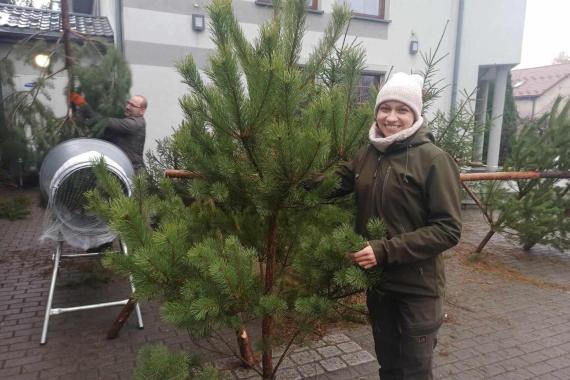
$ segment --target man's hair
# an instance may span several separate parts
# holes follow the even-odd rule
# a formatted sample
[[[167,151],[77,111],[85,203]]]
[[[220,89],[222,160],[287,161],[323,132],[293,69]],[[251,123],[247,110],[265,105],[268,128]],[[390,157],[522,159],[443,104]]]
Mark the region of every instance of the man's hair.
[[[141,95],[133,95],[142,99],[140,106],[141,108],[146,109],[147,109],[148,105],[148,102],[145,96]]]

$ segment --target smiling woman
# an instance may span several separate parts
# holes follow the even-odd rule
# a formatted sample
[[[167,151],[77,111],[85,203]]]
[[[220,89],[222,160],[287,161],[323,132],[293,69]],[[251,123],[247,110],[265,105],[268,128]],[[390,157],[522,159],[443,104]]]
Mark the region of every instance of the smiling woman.
[[[376,120],[377,126],[382,134],[386,137],[393,135],[403,130],[411,127],[414,121],[414,115],[410,108],[405,104],[398,101],[389,101],[381,104],[376,115]]]
[[[437,341],[438,331],[443,319],[442,309],[445,280],[442,252],[458,243],[461,231],[459,170],[453,159],[434,144],[421,115],[423,77],[396,72],[378,92],[374,114],[376,119],[369,131],[370,145],[364,148],[349,162],[340,166],[337,172],[341,180],[337,196],[355,192],[356,212],[355,231],[369,239],[364,248],[351,254],[353,262],[365,270],[381,267],[384,280],[367,291],[367,302],[382,379],[431,379],[433,350]],[[368,223],[376,217],[386,225],[387,237],[379,239],[369,234]]]

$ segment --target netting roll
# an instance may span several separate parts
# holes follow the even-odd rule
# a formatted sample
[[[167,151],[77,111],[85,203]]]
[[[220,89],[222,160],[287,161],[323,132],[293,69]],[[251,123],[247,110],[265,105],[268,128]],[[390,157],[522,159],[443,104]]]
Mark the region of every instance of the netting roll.
[[[116,146],[103,140],[82,138],[69,140],[58,145],[49,151],[42,164],[40,171],[40,187],[42,192],[48,200],[44,223],[44,231],[41,238],[57,241],[63,240],[72,246],[83,249],[93,248],[113,240],[115,236],[108,228],[105,221],[86,209],[85,192],[96,188],[96,178],[92,169],[95,160],[103,157],[110,173],[116,177],[123,186],[124,194],[131,195],[131,181],[134,171],[131,163],[127,156]]]

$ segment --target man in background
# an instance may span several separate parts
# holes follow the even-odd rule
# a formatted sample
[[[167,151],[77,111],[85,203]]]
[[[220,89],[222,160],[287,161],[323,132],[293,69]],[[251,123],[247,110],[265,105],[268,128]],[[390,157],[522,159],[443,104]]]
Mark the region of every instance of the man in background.
[[[110,142],[119,147],[127,156],[130,160],[136,173],[140,172],[144,167],[144,148],[146,133],[146,123],[144,118],[144,114],[147,108],[147,99],[141,95],[135,95],[129,99],[126,105],[124,118],[106,118],[104,124],[103,132],[100,138]],[[102,117],[92,109],[83,96],[77,93],[73,92],[70,98],[71,102],[78,107],[78,111],[81,116],[87,120]]]

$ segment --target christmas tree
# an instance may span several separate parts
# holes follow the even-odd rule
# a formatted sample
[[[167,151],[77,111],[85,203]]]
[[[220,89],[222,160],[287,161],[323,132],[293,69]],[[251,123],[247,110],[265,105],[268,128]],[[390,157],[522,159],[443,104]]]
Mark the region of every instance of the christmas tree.
[[[479,246],[476,252],[480,252],[494,232],[501,232],[516,240],[527,250],[538,244],[546,244],[562,250],[570,248],[570,222],[568,218],[570,207],[570,183],[556,176],[556,172],[567,172],[570,168],[570,154],[567,147],[570,143],[570,100],[565,103],[559,98],[554,104],[550,112],[539,119],[525,123],[512,143],[511,156],[505,163],[504,171],[537,171],[554,172],[552,178],[514,181],[509,188],[494,182],[488,183],[483,187],[483,202],[487,211],[487,219],[491,228],[486,238]]]
[[[150,193],[146,178],[136,178],[134,197],[123,196],[119,185],[106,175],[102,164],[96,167],[103,186],[89,196],[91,207],[109,220],[110,225],[129,246],[131,256],[109,255],[108,263],[114,268],[133,275],[139,299],[161,300],[165,319],[189,331],[193,337],[218,336],[220,329],[231,328],[236,332],[242,361],[253,365],[253,353],[247,350],[249,335],[245,326],[250,320],[260,320],[262,363],[259,373],[265,379],[273,379],[282,359],[273,363],[273,348],[276,342],[286,342],[285,354],[295,338],[314,329],[315,323],[336,311],[342,312],[344,298],[366,288],[379,277],[377,273],[366,273],[352,265],[348,254],[365,246],[365,238],[352,232],[350,206],[330,200],[338,181],[333,172],[341,160],[349,159],[364,142],[372,117],[369,106],[356,104],[355,92],[365,56],[359,45],[348,45],[338,42],[351,18],[348,8],[335,7],[323,36],[306,60],[300,57],[306,16],[305,0],[274,1],[272,18],[261,27],[254,44],[247,40],[232,12],[231,0],[214,0],[209,7],[210,26],[216,50],[205,73],[209,81],[205,82],[191,56],[177,66],[191,92],[180,101],[186,118],[169,144],[180,167],[195,173],[182,196],[172,180],[162,179],[159,191]],[[384,232],[381,223],[375,220],[370,223],[368,238],[381,238]],[[276,324],[287,322],[291,329],[288,335],[276,330]]]
[[[71,90],[83,92],[87,100],[102,117],[123,117],[123,105],[127,102],[131,81],[130,70],[126,61],[119,51],[107,41],[74,33],[75,38],[70,37],[69,11],[67,1],[63,1],[61,11],[62,29],[61,38],[54,44],[41,38],[26,37],[12,47],[0,59],[0,150],[0,172],[15,172],[16,162],[21,161],[25,169],[32,167],[39,167],[47,151],[61,142],[76,137],[97,137],[104,123],[103,119],[88,122],[75,117],[71,104],[63,117],[54,114],[48,103],[54,96],[68,96]],[[12,79],[14,75],[13,59],[21,60],[38,70],[38,75],[32,88],[18,91],[14,86]],[[68,84],[63,94],[54,94],[52,90],[58,74],[67,72]],[[39,53],[49,56],[49,64],[45,67],[37,68],[32,59]]]

